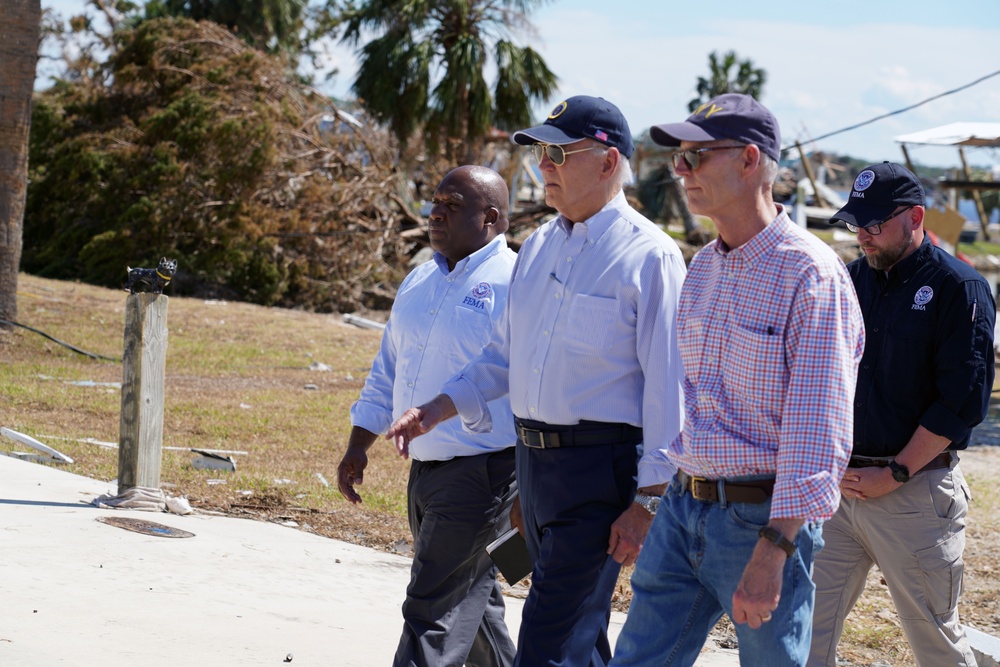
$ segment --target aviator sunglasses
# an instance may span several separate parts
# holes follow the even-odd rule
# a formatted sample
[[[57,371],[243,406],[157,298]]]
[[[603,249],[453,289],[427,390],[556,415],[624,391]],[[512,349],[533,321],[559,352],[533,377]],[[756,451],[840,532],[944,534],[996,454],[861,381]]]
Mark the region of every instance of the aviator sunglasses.
[[[881,220],[862,227],[848,223],[845,224],[849,231],[853,233],[858,233],[862,228],[871,236],[879,235],[881,231],[881,226],[889,221],[905,212],[910,210],[914,206],[909,206],[896,212]]]
[[[682,158],[692,172],[700,167],[700,154],[703,153],[716,150],[735,149],[742,149],[746,146],[719,146],[715,147],[706,147],[695,149],[690,149],[678,151],[672,154],[672,161],[675,169],[680,167]]]
[[[540,164],[544,156],[547,155],[550,161],[556,166],[562,166],[565,162],[566,156],[578,153],[594,150],[602,146],[591,146],[587,148],[571,151],[565,151],[562,146],[553,144],[537,143],[533,143],[532,150],[536,161]]]

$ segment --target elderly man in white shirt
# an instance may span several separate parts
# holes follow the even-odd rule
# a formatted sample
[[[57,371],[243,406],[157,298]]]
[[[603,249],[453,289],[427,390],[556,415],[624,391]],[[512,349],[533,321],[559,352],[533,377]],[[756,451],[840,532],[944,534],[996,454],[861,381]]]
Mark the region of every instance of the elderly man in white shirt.
[[[607,635],[611,596],[622,564],[634,564],[661,494],[674,471],[663,451],[682,428],[681,367],[674,333],[677,302],[686,267],[676,243],[629,205],[621,189],[632,177],[627,161],[634,149],[627,122],[615,105],[597,97],[575,96],[557,105],[543,125],[513,133],[513,142],[533,147],[545,183],[546,201],[561,214],[534,233],[519,251],[505,312],[488,347],[429,402],[407,411],[388,431],[400,449],[419,446],[419,436],[456,413],[468,429],[478,432],[500,427],[506,416],[494,413],[490,401],[509,393],[518,433],[517,468],[523,530],[534,565],[531,590],[524,606],[515,665],[604,666],[612,657]]]
[[[484,549],[509,523],[509,510],[517,488],[514,478],[514,423],[507,398],[490,401],[489,410],[497,416],[497,427],[490,432],[468,434],[457,421],[444,425],[403,454],[412,458],[408,487],[409,519],[414,541],[414,562],[403,608],[404,626],[393,665],[406,666],[466,665],[479,667],[510,667],[516,654],[504,620],[504,606],[496,568]],[[444,382],[482,351],[505,307],[515,254],[506,246],[508,190],[500,175],[485,167],[467,166],[450,171],[435,190],[428,228],[434,259],[414,269],[401,284],[374,363],[358,401],[351,407],[352,433],[338,472],[339,490],[352,503],[362,502],[355,486],[362,483],[369,447],[407,407],[432,398]]]

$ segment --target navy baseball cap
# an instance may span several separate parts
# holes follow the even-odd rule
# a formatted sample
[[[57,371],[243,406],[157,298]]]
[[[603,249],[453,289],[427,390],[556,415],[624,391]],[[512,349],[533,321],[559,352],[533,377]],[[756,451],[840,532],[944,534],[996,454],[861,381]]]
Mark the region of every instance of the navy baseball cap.
[[[780,161],[781,141],[779,124],[772,113],[751,96],[735,93],[727,93],[718,96],[699,106],[684,122],[659,125],[650,128],[650,137],[657,144],[670,147],[680,146],[681,141],[709,141],[728,139],[758,146],[761,151],[776,161]]]
[[[865,227],[881,221],[889,216],[900,206],[923,206],[925,202],[923,190],[917,177],[902,165],[886,161],[882,163],[869,166],[860,172],[855,180],[847,203],[837,213],[832,216],[829,222],[841,221],[859,227]]]
[[[556,106],[542,125],[514,132],[510,140],[519,145],[530,145],[536,143],[563,145],[589,138],[617,149],[626,158],[630,158],[634,150],[634,146],[628,124],[621,112],[615,105],[601,98],[581,95],[569,98]]]

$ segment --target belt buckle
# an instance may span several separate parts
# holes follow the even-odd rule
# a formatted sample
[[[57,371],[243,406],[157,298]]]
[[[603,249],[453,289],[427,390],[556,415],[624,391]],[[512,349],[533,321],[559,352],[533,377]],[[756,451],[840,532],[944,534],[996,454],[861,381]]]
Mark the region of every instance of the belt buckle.
[[[716,498],[716,494],[711,493],[714,487],[714,483],[703,477],[690,476],[688,484],[692,497],[697,500],[702,501],[714,501]],[[702,489],[706,492],[701,494],[698,489]]]
[[[522,426],[518,426],[519,435],[521,440],[524,445],[530,448],[540,449],[559,448],[560,444],[559,434],[554,432],[547,432],[539,430],[526,428]],[[534,438],[528,436],[537,436],[538,442],[537,446],[530,441]]]

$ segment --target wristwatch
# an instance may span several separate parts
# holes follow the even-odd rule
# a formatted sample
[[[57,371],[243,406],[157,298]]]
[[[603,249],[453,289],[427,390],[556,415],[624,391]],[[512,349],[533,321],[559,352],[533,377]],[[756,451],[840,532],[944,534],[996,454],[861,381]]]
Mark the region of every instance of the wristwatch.
[[[891,471],[893,479],[901,483],[907,482],[910,478],[910,474],[909,470],[905,465],[899,464],[895,460],[888,462],[888,466]]]
[[[758,531],[759,538],[768,540],[786,552],[786,558],[791,558],[795,553],[797,549],[796,545],[791,541],[784,537],[782,533],[772,526],[765,526]]]
[[[655,515],[661,499],[659,496],[652,496],[639,493],[634,497],[634,503],[639,505],[651,515]]]

